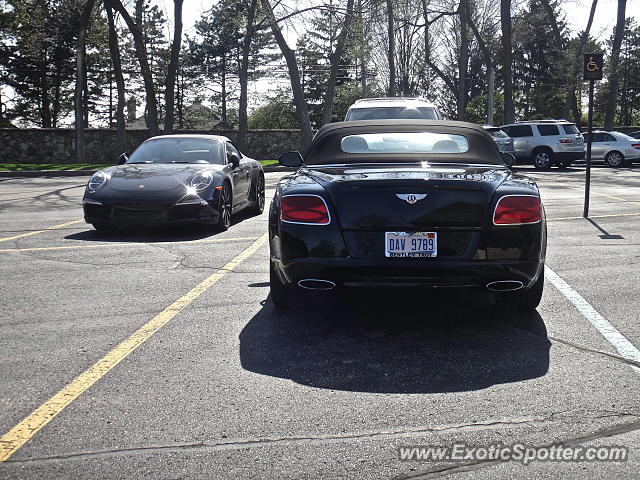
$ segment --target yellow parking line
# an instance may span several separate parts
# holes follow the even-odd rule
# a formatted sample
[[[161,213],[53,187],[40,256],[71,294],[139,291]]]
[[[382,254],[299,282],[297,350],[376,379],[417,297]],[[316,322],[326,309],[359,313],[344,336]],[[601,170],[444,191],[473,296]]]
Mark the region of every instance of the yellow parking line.
[[[51,230],[62,228],[71,225],[79,223],[84,222],[84,220],[74,220],[76,221],[67,222],[62,224],[56,225],[39,230],[26,233],[4,238],[0,238],[0,242],[3,242],[13,240],[30,236],[45,232]]]
[[[216,283],[259,249],[267,241],[267,234],[263,234],[248,247],[219,270],[208,277],[144,325],[76,378],[0,438],[0,463],[5,461],[66,407],[152,336],[210,287]]]
[[[638,213],[625,213],[617,214],[595,215],[591,215],[587,218],[608,218],[613,217],[636,216],[640,216],[640,212]],[[579,219],[583,219],[583,216],[575,216],[573,217],[550,218],[546,219],[551,222],[556,221],[570,220]]]
[[[219,243],[239,241],[247,241],[256,239],[259,237],[236,237],[232,238],[219,238],[209,239],[211,238],[189,241],[163,242],[134,242],[102,243],[86,245],[73,245],[49,247],[41,247],[6,249],[0,249],[0,253],[15,253],[39,251],[71,250],[80,249],[88,249],[110,247],[138,247],[158,245],[192,244],[201,243]]]

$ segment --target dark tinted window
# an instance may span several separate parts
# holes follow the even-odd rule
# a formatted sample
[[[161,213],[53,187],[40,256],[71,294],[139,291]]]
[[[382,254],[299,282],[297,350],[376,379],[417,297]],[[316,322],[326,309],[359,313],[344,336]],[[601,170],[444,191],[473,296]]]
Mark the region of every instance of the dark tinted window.
[[[563,124],[562,126],[566,134],[579,134],[580,132],[576,125],[572,124]]]
[[[558,125],[544,125],[542,124],[537,126],[539,132],[541,136],[555,136],[559,135],[559,130],[557,126]]]
[[[530,125],[513,125],[515,126],[503,127],[501,129],[511,137],[524,137],[533,136],[532,129]]]
[[[416,108],[406,107],[370,107],[368,108],[354,108],[349,111],[346,120],[349,121],[365,120],[388,119],[420,119],[431,120],[438,119],[435,109],[431,107],[420,107]]]
[[[602,134],[603,138],[603,141],[608,142],[615,142],[616,140],[612,135],[605,133]]]

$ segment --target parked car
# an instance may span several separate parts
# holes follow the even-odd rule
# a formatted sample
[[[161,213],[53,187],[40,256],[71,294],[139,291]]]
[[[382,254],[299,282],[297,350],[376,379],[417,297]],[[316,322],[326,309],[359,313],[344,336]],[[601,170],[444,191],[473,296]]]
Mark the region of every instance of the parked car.
[[[514,143],[513,139],[507,135],[504,131],[497,127],[489,125],[483,125],[483,127],[494,139],[498,147],[501,152],[505,152],[513,154],[515,152]]]
[[[603,161],[610,166],[615,168],[623,166],[628,163],[640,161],[640,140],[620,132],[614,131],[598,131],[593,131],[592,138],[591,160],[597,162]],[[588,133],[584,133],[585,141],[588,141]]]
[[[423,99],[410,97],[384,97],[382,98],[370,98],[360,99],[350,106],[345,117],[345,121],[389,119],[419,119],[428,120],[443,119],[438,109],[434,104]]]
[[[138,147],[129,158],[124,153],[118,161],[119,165],[96,172],[88,182],[83,199],[85,221],[98,230],[111,230],[121,226],[176,223],[200,223],[222,231],[229,228],[232,214],[246,208],[260,214],[264,207],[264,174],[260,163],[241,154],[228,138],[214,135],[169,135],[150,138]]]
[[[564,168],[571,166],[573,161],[583,159],[585,155],[583,138],[576,125],[565,120],[539,120],[522,122],[500,126],[502,130],[514,140],[515,155],[518,160],[525,161],[531,161],[536,168],[547,169],[554,165]]]
[[[269,213],[271,299],[276,306],[284,308],[307,290],[331,290],[339,288],[378,288],[384,292],[390,289],[479,288],[495,293],[499,301],[512,303],[519,309],[528,310],[537,307],[542,294],[546,239],[545,215],[538,188],[533,180],[513,173],[504,163],[491,137],[479,126],[470,123],[446,121],[386,120],[327,124],[317,132],[304,158],[298,151],[280,155],[280,164],[299,169],[279,181]]]

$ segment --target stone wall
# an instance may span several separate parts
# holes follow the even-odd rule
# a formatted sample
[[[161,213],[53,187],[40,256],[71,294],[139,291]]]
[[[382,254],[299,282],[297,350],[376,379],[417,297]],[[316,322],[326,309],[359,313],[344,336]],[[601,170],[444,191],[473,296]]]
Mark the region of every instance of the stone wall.
[[[75,134],[73,129],[0,129],[0,163],[75,163]],[[256,159],[276,159],[281,153],[301,149],[301,132],[297,130],[252,130],[247,133],[245,154]],[[116,146],[117,142],[116,131],[107,129],[87,129],[85,134],[86,150],[86,163],[114,163],[120,154]],[[149,136],[147,130],[127,130],[127,152],[130,153]],[[181,131],[176,133],[195,133],[221,135],[226,136],[236,143],[239,132],[232,130],[221,131]]]

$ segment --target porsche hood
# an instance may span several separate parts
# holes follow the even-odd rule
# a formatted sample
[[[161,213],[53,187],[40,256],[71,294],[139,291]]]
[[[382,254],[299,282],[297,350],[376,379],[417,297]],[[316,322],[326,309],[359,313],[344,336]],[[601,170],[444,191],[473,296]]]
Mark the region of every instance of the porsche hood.
[[[169,190],[177,188],[184,188],[185,185],[189,185],[191,178],[198,172],[204,169],[211,170],[219,170],[221,166],[206,164],[131,164],[112,168],[107,172],[110,174],[109,187],[114,190],[121,191],[154,191]]]

